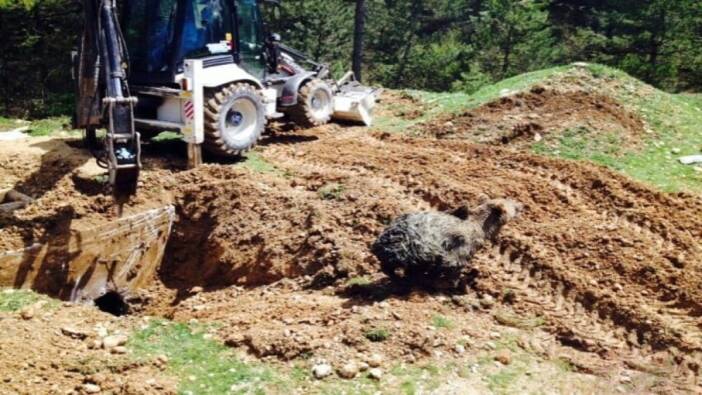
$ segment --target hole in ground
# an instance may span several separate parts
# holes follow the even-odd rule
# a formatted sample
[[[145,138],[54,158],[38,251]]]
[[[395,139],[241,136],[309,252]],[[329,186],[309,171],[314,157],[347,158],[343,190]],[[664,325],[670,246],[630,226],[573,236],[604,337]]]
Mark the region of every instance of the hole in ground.
[[[98,309],[104,312],[117,316],[121,316],[125,315],[129,313],[129,305],[125,301],[123,296],[119,293],[115,291],[111,291],[98,298],[94,300],[94,303]]]

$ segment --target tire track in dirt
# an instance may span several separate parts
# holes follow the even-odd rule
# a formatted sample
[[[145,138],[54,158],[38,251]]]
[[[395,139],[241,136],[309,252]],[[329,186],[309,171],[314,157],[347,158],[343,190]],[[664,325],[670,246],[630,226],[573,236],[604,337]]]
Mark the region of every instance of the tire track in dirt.
[[[666,195],[651,190],[614,173],[591,165],[545,158],[466,143],[402,138],[384,135],[351,140],[342,135],[307,144],[305,163],[313,163],[316,171],[361,166],[401,186],[409,199],[419,197],[438,209],[444,209],[465,201],[474,201],[480,193],[517,198],[528,206],[524,219],[507,229],[497,249],[477,256],[476,264],[484,275],[478,281],[477,288],[501,297],[500,290],[518,290],[514,309],[545,316],[564,343],[603,355],[614,352],[635,361],[640,353],[644,353],[648,361],[660,351],[670,349],[681,365],[696,371],[700,363],[702,346],[700,311],[700,253],[697,241],[702,237],[702,203],[699,198],[685,195]],[[292,154],[284,147],[266,158],[284,167]]]

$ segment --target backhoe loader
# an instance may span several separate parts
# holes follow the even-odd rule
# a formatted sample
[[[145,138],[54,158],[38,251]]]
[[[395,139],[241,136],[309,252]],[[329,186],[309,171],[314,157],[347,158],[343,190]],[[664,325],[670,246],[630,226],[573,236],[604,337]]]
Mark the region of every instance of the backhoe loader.
[[[109,170],[109,180],[116,196],[127,198],[136,192],[141,162],[141,136],[166,131],[177,131],[188,145],[188,163],[192,167],[202,162],[202,148],[214,156],[223,157],[239,155],[253,147],[264,131],[268,120],[285,117],[304,127],[321,125],[335,119],[371,124],[376,91],[357,83],[352,72],[337,81],[330,78],[328,67],[281,43],[279,35],[268,31],[262,17],[262,7],[279,3],[268,0],[84,0],[85,25],[80,48],[74,52],[74,75],[76,80],[77,100],[74,127],[86,130],[86,142],[92,147],[101,165]],[[97,129],[107,131],[103,144],[97,145]]]

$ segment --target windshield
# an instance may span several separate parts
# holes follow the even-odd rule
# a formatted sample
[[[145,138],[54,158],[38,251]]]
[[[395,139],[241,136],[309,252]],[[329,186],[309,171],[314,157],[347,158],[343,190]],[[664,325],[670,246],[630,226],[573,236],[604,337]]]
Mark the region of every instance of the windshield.
[[[130,0],[125,3],[124,18],[124,31],[130,55],[131,67],[134,71],[150,73],[168,71],[173,61],[179,65],[185,57],[197,57],[214,53],[221,53],[230,50],[225,46],[217,45],[226,38],[228,33],[233,33],[232,12],[228,0]],[[176,22],[182,20],[182,24]]]
[[[130,57],[131,68],[138,71],[149,72],[164,71],[168,66],[168,50],[173,42],[175,35],[175,23],[178,0],[131,0],[125,3],[124,17],[126,22],[123,28]]]
[[[227,33],[233,33],[231,17],[232,13],[228,1],[216,0],[192,0],[186,2],[182,44],[178,59],[203,55],[220,52],[226,52],[229,50],[226,46],[222,47],[215,46],[226,39]],[[208,44],[216,44],[212,47],[208,48]]]

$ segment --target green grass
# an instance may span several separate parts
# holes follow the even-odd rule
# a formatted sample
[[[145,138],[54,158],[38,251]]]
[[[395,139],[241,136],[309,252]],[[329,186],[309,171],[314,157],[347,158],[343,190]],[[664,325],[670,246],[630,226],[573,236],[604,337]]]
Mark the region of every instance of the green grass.
[[[41,295],[29,290],[22,290],[6,288],[0,288],[0,312],[15,312],[41,301],[47,302],[41,307],[50,309],[57,308],[60,304],[57,300]]]
[[[185,324],[162,321],[150,322],[148,327],[134,334],[130,339],[128,345],[133,351],[136,358],[140,360],[149,360],[161,355],[168,356],[168,371],[174,376],[180,378],[180,393],[203,394],[246,393],[264,394],[281,383],[277,372],[271,368],[262,364],[247,364],[234,357],[229,348],[215,341],[207,339],[202,332],[203,327],[195,328]]]
[[[22,126],[22,124],[17,123],[16,120],[0,116],[0,132],[10,130]]]
[[[364,335],[366,338],[372,342],[381,342],[386,340],[390,337],[390,333],[387,329],[383,328],[374,328],[365,332]]]
[[[58,116],[28,121],[23,121],[4,117],[0,117],[0,132],[7,131],[23,127],[28,127],[27,134],[34,137],[48,136],[57,134],[58,133],[64,133],[70,135],[78,135],[80,131],[67,128],[70,123],[70,118],[66,116]]]
[[[449,329],[453,327],[453,322],[448,318],[444,316],[440,315],[434,315],[432,318],[432,325],[436,328]]]
[[[281,175],[285,173],[274,165],[267,161],[259,154],[255,152],[250,152],[245,155],[245,161],[241,164],[245,167],[257,173],[264,174],[277,174]]]
[[[41,296],[33,292],[26,290],[2,289],[0,292],[0,311],[9,312],[17,311],[42,299]]]
[[[155,136],[151,139],[154,142],[160,143],[176,141],[182,141],[182,136],[180,133],[169,131],[164,131]]]

